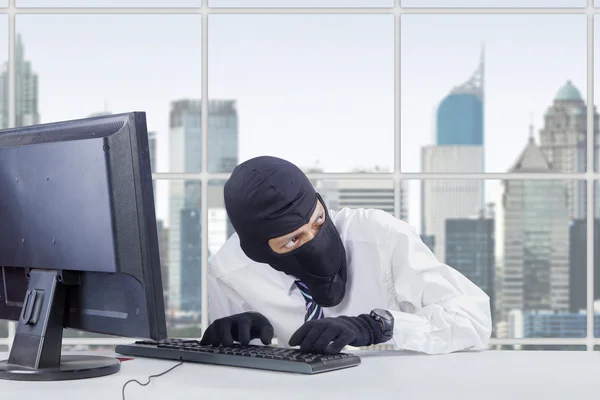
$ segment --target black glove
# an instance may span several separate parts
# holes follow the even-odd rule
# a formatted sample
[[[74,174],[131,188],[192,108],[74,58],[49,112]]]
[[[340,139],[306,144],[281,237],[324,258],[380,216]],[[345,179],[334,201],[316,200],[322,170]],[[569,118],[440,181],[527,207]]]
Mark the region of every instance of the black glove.
[[[202,345],[208,345],[219,346],[221,343],[224,346],[232,346],[234,341],[240,342],[243,345],[248,345],[251,340],[259,337],[264,345],[269,345],[274,335],[274,330],[268,319],[261,314],[256,312],[245,312],[215,320],[205,331],[200,343]]]
[[[381,325],[367,314],[362,314],[357,317],[351,317],[343,316],[332,318],[332,317],[309,321],[300,327],[292,336],[289,341],[289,346],[295,346],[300,345],[300,351],[307,352],[333,354],[338,353],[347,345],[358,347],[381,343],[390,339],[383,338]]]

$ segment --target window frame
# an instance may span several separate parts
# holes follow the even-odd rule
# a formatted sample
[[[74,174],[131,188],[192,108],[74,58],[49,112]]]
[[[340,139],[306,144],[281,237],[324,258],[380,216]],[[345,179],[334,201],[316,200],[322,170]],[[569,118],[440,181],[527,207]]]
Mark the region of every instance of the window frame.
[[[593,32],[595,13],[599,11],[591,6],[594,2],[590,0],[588,8],[468,8],[458,7],[436,8],[402,8],[399,0],[395,0],[394,8],[366,7],[309,8],[305,7],[290,8],[236,8],[230,7],[216,8],[208,6],[208,0],[204,0],[201,8],[64,8],[60,7],[30,8],[17,8],[14,0],[8,0],[8,7],[0,7],[0,15],[8,15],[8,50],[9,102],[8,107],[9,127],[14,127],[16,122],[15,103],[15,20],[17,15],[34,14],[200,14],[202,18],[202,110],[208,110],[208,32],[209,16],[217,14],[381,14],[394,15],[395,34],[394,59],[394,110],[400,110],[400,23],[403,15],[422,14],[582,14],[587,16],[587,108],[587,131],[592,133],[594,128],[593,111],[593,65],[594,53]],[[310,179],[394,180],[394,207],[397,218],[402,214],[401,193],[406,180],[449,179],[509,179],[514,180],[582,179],[587,181],[587,336],[575,339],[557,338],[491,339],[490,346],[511,345],[586,345],[587,351],[594,351],[595,346],[600,346],[600,338],[594,338],[593,288],[594,246],[594,192],[596,180],[600,180],[600,171],[595,171],[593,163],[594,135],[589,134],[587,141],[587,172],[579,174],[524,174],[502,173],[459,174],[402,173],[401,168],[400,114],[395,111],[394,120],[394,169],[392,173],[308,173]],[[202,170],[198,173],[153,173],[153,180],[201,180],[201,204],[208,204],[208,186],[210,181],[228,179],[230,173],[210,173],[207,168],[208,152],[208,118],[202,118]],[[208,322],[207,293],[206,282],[208,259],[208,208],[203,206],[201,219],[202,279],[202,326],[206,327]],[[63,345],[113,345],[132,342],[130,338],[63,338]],[[0,338],[0,345],[12,346],[17,323],[10,322],[7,338]]]

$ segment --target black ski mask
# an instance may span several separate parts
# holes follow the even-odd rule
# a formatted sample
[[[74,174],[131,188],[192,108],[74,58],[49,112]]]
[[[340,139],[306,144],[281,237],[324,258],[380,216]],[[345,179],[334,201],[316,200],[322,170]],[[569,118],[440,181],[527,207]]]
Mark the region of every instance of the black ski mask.
[[[293,164],[278,158],[263,156],[246,161],[235,168],[224,188],[224,201],[229,218],[239,237],[241,248],[248,257],[254,261],[268,264],[273,268],[301,280],[308,288],[314,300],[323,307],[332,307],[337,305],[344,299],[347,276],[345,250],[339,234],[328,213],[327,208],[303,172]],[[268,244],[269,240],[288,234],[309,223],[317,204],[318,199],[325,209],[325,221],[315,237],[292,251],[282,254],[275,253]]]

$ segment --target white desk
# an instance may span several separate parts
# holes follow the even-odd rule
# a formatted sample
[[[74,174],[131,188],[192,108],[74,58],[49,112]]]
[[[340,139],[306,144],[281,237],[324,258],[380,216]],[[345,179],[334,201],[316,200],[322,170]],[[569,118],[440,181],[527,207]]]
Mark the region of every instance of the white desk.
[[[151,384],[143,388],[133,382],[127,385],[126,400],[177,399],[247,399],[371,399],[400,400],[501,399],[552,400],[557,399],[596,400],[600,398],[600,352],[583,352],[488,351],[479,353],[459,353],[441,356],[432,356],[400,352],[355,352],[362,357],[362,364],[353,368],[311,376],[187,363],[159,378],[153,378]],[[0,399],[79,400],[120,400],[123,382],[133,378],[145,383],[149,375],[160,373],[177,363],[170,361],[144,359],[124,361],[120,372],[112,376],[77,381],[32,383],[28,382],[0,381]],[[0,359],[5,359],[7,354],[0,353]]]

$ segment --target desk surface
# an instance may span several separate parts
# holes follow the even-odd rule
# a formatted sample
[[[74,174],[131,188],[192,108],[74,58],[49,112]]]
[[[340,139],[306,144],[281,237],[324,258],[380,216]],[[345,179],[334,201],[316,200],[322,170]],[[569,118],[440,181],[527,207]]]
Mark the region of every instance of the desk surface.
[[[386,399],[417,399],[421,400],[480,399],[572,399],[583,400],[600,398],[600,352],[578,352],[495,351],[460,353],[438,356],[389,351],[365,352],[354,352],[362,358],[361,365],[353,368],[311,376],[189,363],[185,363],[166,375],[156,378],[145,388],[131,382],[126,388],[126,400],[175,399],[293,399],[312,398],[341,399],[382,397]],[[145,384],[149,375],[160,373],[177,363],[172,361],[137,358],[122,363],[121,371],[111,376],[79,381],[31,383],[27,382],[0,381],[0,399],[15,398],[49,400],[62,400],[79,399],[90,400],[121,399],[121,387],[128,379],[136,379]],[[7,353],[0,353],[0,359],[6,359]]]

